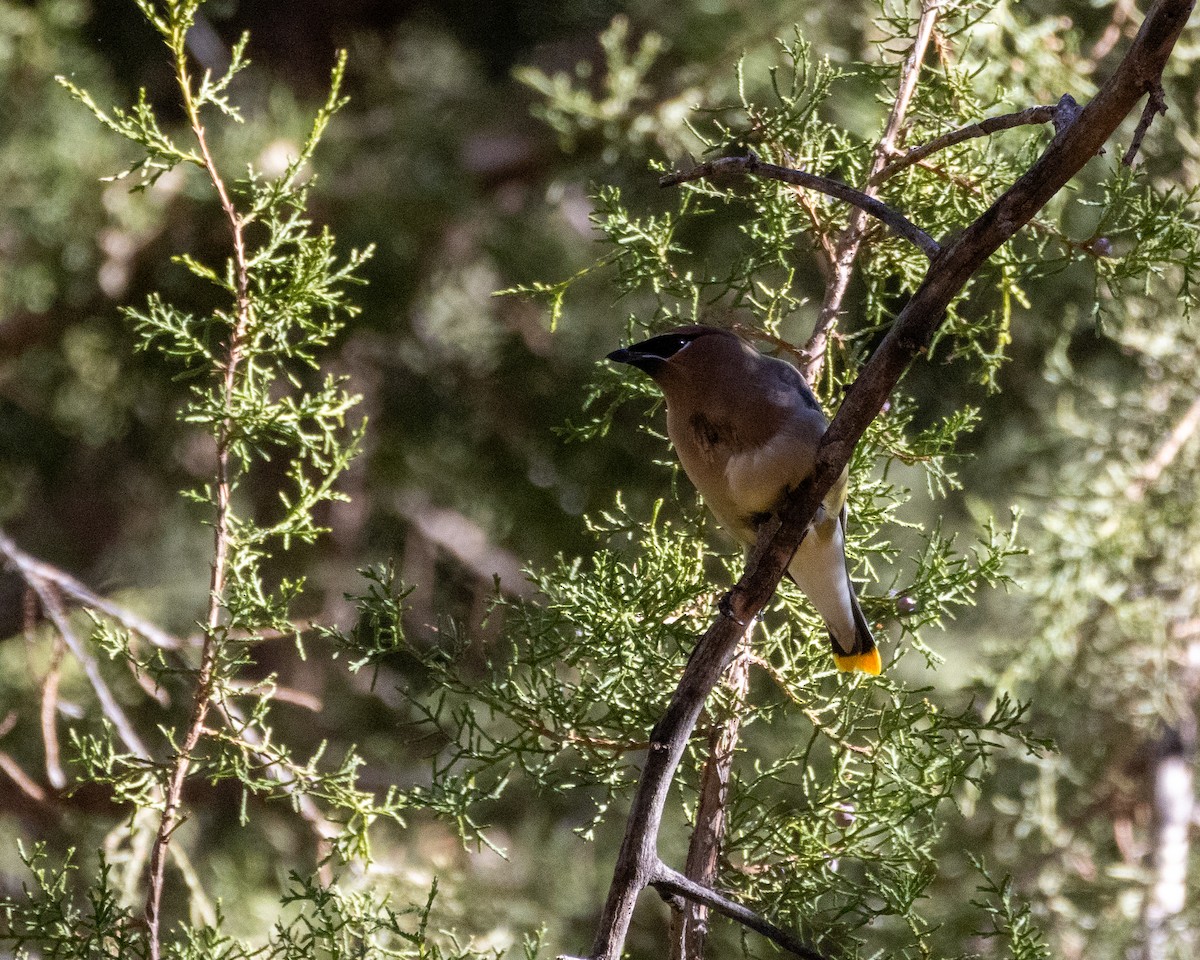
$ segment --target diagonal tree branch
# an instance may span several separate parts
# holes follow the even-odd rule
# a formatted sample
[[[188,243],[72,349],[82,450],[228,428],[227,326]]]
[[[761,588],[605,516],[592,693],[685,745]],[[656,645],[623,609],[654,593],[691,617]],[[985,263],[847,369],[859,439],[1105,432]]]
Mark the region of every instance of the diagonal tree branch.
[[[102,710],[129,751],[143,761],[150,762],[153,758],[104,679],[97,663],[73,629],[61,600],[52,586],[36,578],[28,581],[38,596],[40,604],[76,660],[80,663],[91,685]]]
[[[1192,11],[1195,0],[1155,0],[1126,56],[1097,94],[1053,140],[1025,174],[946,246],[854,383],[820,443],[812,475],[787,497],[776,519],[764,525],[745,572],[723,606],[726,610],[701,638],[664,713],[651,733],[651,745],[631,806],[622,843],[590,956],[595,960],[616,960],[620,957],[638,894],[660,876],[657,839],[665,804],[677,766],[706,699],[733,657],[744,626],[768,603],[821,502],[841,474],[869,423],[878,415],[910,363],[924,351],[944,319],[948,307],[978,269],[1092,159],[1145,93],[1147,77],[1159,77]]]
[[[732,173],[759,176],[810,189],[841,200],[878,219],[904,239],[914,244],[931,260],[937,256],[941,248],[935,240],[901,214],[869,194],[857,190],[838,180],[762,161],[752,151],[745,156],[722,157],[701,164],[689,170],[660,177],[659,186],[665,187],[702,179],[726,177]]]
[[[148,761],[149,755],[101,676],[94,660],[72,631],[64,609],[54,592],[56,588],[87,609],[95,609],[163,649],[176,650],[187,647],[188,643],[162,630],[121,605],[96,594],[65,571],[25,553],[0,531],[0,554],[30,587],[58,632],[60,640],[82,664],[97,693],[102,709],[131,751]],[[303,792],[273,756],[266,742],[237,706],[224,697],[214,699],[214,706],[230,729],[264,761],[266,772],[280,781],[303,819],[309,824],[316,840],[317,858],[323,878],[329,879],[328,858],[338,829],[309,794]],[[54,745],[53,718],[46,715],[56,698],[51,687],[57,672],[51,668],[44,685],[41,721],[46,742],[48,778],[56,789],[65,785],[65,778],[51,754]],[[272,698],[316,710],[320,709],[320,701],[297,691],[277,690]],[[4,768],[28,796],[33,796],[27,786],[33,782],[27,775]],[[232,684],[230,688],[236,692],[257,693],[253,688]]]
[[[662,896],[673,895],[705,906],[761,934],[802,960],[826,960],[825,956],[790,932],[778,927],[748,908],[733,901],[712,889],[689,879],[659,862],[650,883]]]
[[[970,139],[988,136],[994,133],[1024,125],[1039,125],[1050,122],[1054,123],[1056,132],[1071,123],[1079,107],[1069,94],[1064,94],[1057,104],[1049,106],[1036,106],[1020,111],[989,118],[948,132],[922,145],[909,149],[885,166],[870,178],[870,184],[880,184],[902,170],[919,162],[934,153]]]
[[[710,888],[716,882],[719,857],[724,835],[729,776],[740,733],[741,705],[747,695],[751,654],[747,635],[741,643],[740,651],[727,671],[725,681],[734,696],[724,723],[710,738],[710,748],[701,779],[700,794],[685,867],[685,877]],[[875,149],[871,169],[876,170],[892,149],[909,102],[914,92],[920,64],[935,26],[937,3],[925,6],[910,53],[902,67],[899,87],[884,133]],[[707,929],[707,906],[685,899],[672,914],[671,935],[671,960],[703,960]],[[820,227],[811,196],[798,186],[795,191],[797,201],[810,218],[824,259],[820,260],[828,290],[838,282],[839,250],[831,236]],[[815,359],[812,352],[800,357],[801,365],[821,362],[825,347],[823,341]],[[885,178],[878,175],[867,182],[867,195],[873,196],[874,187]],[[841,283],[849,276],[850,265],[846,264]],[[831,325],[827,322],[820,337],[827,335]],[[793,351],[791,344],[776,343]]]
[[[742,714],[749,688],[749,670],[751,662],[750,641],[751,627],[745,631],[736,656],[725,677],[730,696],[724,721],[713,728],[708,739],[709,753],[702,773],[692,835],[689,845],[685,869],[686,879],[711,889],[717,879],[719,858],[724,839],[731,770],[740,734]],[[702,960],[707,933],[707,904],[689,899],[673,912],[671,928],[671,960]]]

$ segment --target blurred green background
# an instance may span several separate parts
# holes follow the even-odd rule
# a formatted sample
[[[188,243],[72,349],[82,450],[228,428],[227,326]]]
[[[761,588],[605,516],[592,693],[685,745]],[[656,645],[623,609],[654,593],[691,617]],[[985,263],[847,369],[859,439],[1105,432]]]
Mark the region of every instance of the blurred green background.
[[[629,307],[591,277],[573,292],[554,332],[544,305],[493,292],[523,283],[561,281],[599,256],[590,192],[615,184],[632,210],[663,207],[649,160],[680,164],[696,146],[684,123],[691,105],[731,99],[737,58],[762,74],[795,22],[818,55],[840,62],[895,60],[903,50],[875,48],[874,4],[755,0],[504,0],[445,2],[211,0],[191,44],[197,61],[219,72],[240,32],[250,30],[252,64],[233,87],[249,123],[219,129],[216,147],[227,169],[278,167],[303,136],[339,47],[349,49],[348,106],[335,120],[316,157],[312,212],[346,248],[377,245],[355,297],[363,312],[339,341],[329,367],[348,376],[370,424],[365,453],[342,485],[353,501],[330,508],[331,537],[278,563],[311,576],[305,617],[345,622],[359,567],[393,557],[413,593],[409,629],[428,644],[446,630],[487,638],[484,616],[494,574],[515,595],[528,590],[520,570],[593,549],[583,516],[609,506],[618,488],[637,511],[670,490],[665,443],[638,429],[644,411],[621,407],[614,429],[588,443],[563,443],[556,428],[581,418],[590,383],[607,376],[600,359],[623,339]],[[0,0],[0,526],[25,549],[186,636],[204,605],[211,535],[177,493],[209,476],[211,451],[174,421],[185,388],[155,356],[139,353],[118,308],[157,290],[186,308],[206,295],[170,257],[222,251],[226,227],[203,184],[176,171],[142,194],[100,179],[122,169],[130,155],[53,81],[65,73],[103,105],[131,102],[143,86],[165,123],[181,119],[163,49],[131,1]],[[1143,377],[1132,351],[1091,318],[1092,278],[1082,266],[1032,283],[1033,311],[1017,307],[999,393],[987,393],[965,365],[943,362],[915,367],[910,382],[925,423],[971,402],[983,410],[945,520],[950,531],[1019,501],[1034,509],[1060,493],[1082,449],[1065,441],[1062,383],[1045,373],[1055,355],[1070,357],[1072,374],[1123,389]],[[586,799],[532,798],[514,790],[487,815],[512,859],[462,849],[442,827],[420,822],[383,841],[381,860],[419,895],[434,872],[445,879],[442,919],[494,937],[497,944],[545,922],[555,943],[586,943],[611,863],[614,823],[590,846],[570,832],[592,815]],[[408,707],[387,679],[349,678],[283,644],[259,651],[259,668],[325,704],[319,715],[295,708],[298,731],[364,750],[368,787],[415,779],[430,745],[411,739]],[[1111,25],[1113,8],[1082,1],[998,4],[988,13],[997,60],[1039,103],[1087,93],[1093,77],[1072,71]],[[307,855],[280,812],[274,860],[239,844],[235,796],[214,791],[197,814],[214,840],[204,869],[238,894],[234,922],[251,931],[275,908],[273,863]],[[12,838],[34,836],[94,850],[120,814],[88,790],[38,805],[0,775],[0,887],[20,884]],[[0,745],[28,769],[37,768],[36,700],[43,653],[21,641],[26,606],[18,578],[0,573],[0,713],[17,717]],[[1028,612],[1018,592],[990,598],[934,643],[949,665],[917,677],[952,699],[991,661],[982,641],[1020,631]],[[1146,142],[1152,174],[1191,187],[1200,175],[1195,74],[1171,77],[1179,108]],[[644,78],[625,88],[611,82],[598,36],[615,21],[630,52],[648,39],[661,50]],[[870,139],[885,112],[866,81],[846,84],[835,106],[841,124]],[[564,124],[529,81],[535,74],[569,76],[591,121]],[[819,301],[822,281],[815,265],[796,283]],[[987,826],[962,835],[985,848]],[[630,946],[652,957],[653,935]],[[1172,309],[1147,300],[1137,310]]]

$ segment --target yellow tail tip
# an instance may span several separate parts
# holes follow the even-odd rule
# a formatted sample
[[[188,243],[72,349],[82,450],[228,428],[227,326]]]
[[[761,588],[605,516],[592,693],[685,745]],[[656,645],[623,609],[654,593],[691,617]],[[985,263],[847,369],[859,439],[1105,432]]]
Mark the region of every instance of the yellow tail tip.
[[[836,665],[839,671],[847,672],[858,671],[873,675],[880,675],[882,671],[882,663],[878,648],[873,648],[866,653],[849,655],[840,655],[835,653],[834,657]]]

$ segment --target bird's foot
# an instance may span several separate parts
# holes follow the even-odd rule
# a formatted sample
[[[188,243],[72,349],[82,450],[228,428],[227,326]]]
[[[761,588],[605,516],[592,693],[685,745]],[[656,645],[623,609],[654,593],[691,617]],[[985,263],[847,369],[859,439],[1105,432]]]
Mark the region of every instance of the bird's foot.
[[[721,615],[732,620],[740,626],[745,626],[745,622],[734,614],[732,602],[733,591],[738,588],[735,587],[720,597],[718,604],[718,609]]]

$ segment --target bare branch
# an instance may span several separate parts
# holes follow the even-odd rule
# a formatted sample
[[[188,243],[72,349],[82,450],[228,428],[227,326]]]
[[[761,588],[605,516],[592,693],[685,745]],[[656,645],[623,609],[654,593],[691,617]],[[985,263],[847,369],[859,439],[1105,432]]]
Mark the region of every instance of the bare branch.
[[[658,184],[663,187],[672,186],[687,182],[733,174],[760,176],[816,191],[846,202],[883,222],[899,236],[915,245],[931,260],[939,254],[941,248],[934,239],[902,215],[874,197],[857,190],[838,180],[765,162],[752,152],[743,157],[722,157],[703,163],[688,171],[679,172],[662,177]]]
[[[1000,131],[1024,125],[1039,125],[1053,121],[1056,131],[1071,123],[1078,111],[1078,105],[1070,95],[1064,94],[1057,105],[1049,106],[1036,106],[1020,111],[989,118],[948,132],[927,143],[908,150],[880,170],[870,178],[869,183],[878,184],[889,179],[900,171],[924,159],[934,153],[970,139],[984,137]]]
[[[40,716],[47,779],[54,788],[61,789],[66,786],[67,779],[61,765],[57,729],[58,693],[61,676],[61,664],[65,650],[65,640],[60,636],[55,636],[51,657],[51,662],[42,685],[42,692]]]
[[[183,645],[181,641],[137,614],[95,593],[71,575],[22,551],[4,532],[0,530],[0,554],[29,582],[31,577],[53,585],[65,595],[80,605],[98,611],[160,649],[173,650],[180,649]]]
[[[55,625],[60,643],[69,644],[74,635],[63,632],[63,625],[69,628],[63,610],[59,618],[54,618],[54,609],[42,594],[58,586],[86,607],[101,610],[105,615],[164,649],[182,649],[186,644],[120,605],[93,593],[65,572],[20,550],[0,531],[0,551],[28,584]],[[267,753],[262,739],[233,704],[221,703],[219,709],[226,722],[246,744],[263,758],[269,772],[280,780],[284,791],[291,794],[297,810],[313,830],[318,846],[317,859],[324,875],[331,842],[337,831],[312,798],[302,793]],[[41,722],[46,751],[47,776],[52,785],[60,789],[67,782],[59,764],[57,739],[54,726],[58,674],[56,654],[43,684]],[[234,683],[231,688],[248,695],[269,692],[271,698],[316,711],[322,706],[318,697],[288,688],[277,688],[267,691],[259,686]],[[0,761],[0,766],[28,796],[41,800],[45,791],[35,797],[28,784],[42,790],[20,770],[11,770]],[[132,728],[119,709],[108,706],[104,712],[119,730]],[[88,664],[81,660],[90,679],[93,675]],[[172,852],[177,864],[183,864],[178,853]],[[0,735],[7,731],[0,722]],[[105,697],[112,699],[105,686]]]
[[[1133,502],[1141,501],[1149,489],[1170,465],[1200,425],[1200,396],[1197,396],[1183,416],[1162,442],[1151,459],[1144,465],[1126,491],[1127,498]]]
[[[148,762],[153,758],[109,688],[101,673],[97,663],[73,629],[61,600],[52,586],[35,577],[27,580],[38,596],[40,604],[76,660],[80,663],[92,687],[104,715],[113,725],[118,735],[128,750],[140,759]]]
[[[836,326],[849,285],[858,252],[866,233],[866,218],[860,210],[851,211],[846,228],[839,235],[832,260],[832,269],[820,311],[804,350],[807,358],[802,370],[810,383],[815,383],[819,378],[824,362],[830,337]],[[883,133],[874,150],[864,192],[874,197],[878,186],[871,180],[892,154],[910,104],[930,42],[936,35],[935,28],[941,4],[939,0],[923,0],[921,14],[910,51],[902,67],[896,96]]]
[[[0,530],[0,553],[35,593],[43,611],[53,624],[59,636],[83,668],[104,713],[128,749],[142,760],[151,761],[151,756],[106,683],[95,660],[73,629],[58,590],[62,590],[81,603],[99,610],[158,645],[174,648],[180,647],[179,642],[134,614],[96,595],[64,572],[23,552]],[[48,775],[56,787],[65,785],[65,777],[58,765],[56,740],[52,731],[53,715],[46,717],[47,704],[56,704],[57,678],[51,687],[49,676],[43,692],[42,720]],[[50,671],[53,677],[57,667],[56,660]]]
[[[1151,125],[1155,116],[1159,114],[1166,115],[1167,107],[1160,77],[1155,79],[1149,84],[1147,101],[1134,133],[1132,140],[1122,160],[1122,165],[1131,166],[1139,150],[1143,140]]]
[[[790,932],[771,923],[752,910],[735,902],[707,887],[694,882],[660,862],[649,883],[662,895],[672,894],[703,905],[761,934],[793,954],[806,960],[827,960],[824,955],[801,940]]]
[[[28,798],[38,803],[44,803],[47,799],[46,792],[37,782],[24,771],[11,755],[4,751],[0,751],[0,771],[4,772]]]
[[[811,475],[787,497],[777,516],[763,525],[742,577],[730,593],[720,615],[697,644],[665,712],[651,733],[651,744],[628,815],[626,830],[591,952],[592,960],[616,960],[620,957],[638,894],[653,881],[663,881],[656,841],[674,774],[706,699],[734,655],[743,630],[769,601],[824,498],[847,466],[855,446],[913,360],[924,351],[945,318],[947,308],[981,266],[1016,233],[1093,158],[1146,91],[1146,77],[1159,77],[1192,11],[1195,0],[1156,0],[1130,49],[1109,80],[1066,128],[1058,132],[1034,165],[946,247],[859,374],[820,443]]]
[[[740,732],[741,719],[749,689],[750,641],[751,630],[747,629],[739,646],[739,650],[725,677],[730,696],[724,722],[714,727],[709,737],[709,754],[702,774],[694,825],[685,867],[685,876],[690,880],[710,889],[717,880],[719,858],[724,839],[726,812],[729,796],[729,780]],[[707,906],[693,900],[681,904],[672,917],[671,960],[703,960],[707,928]]]

